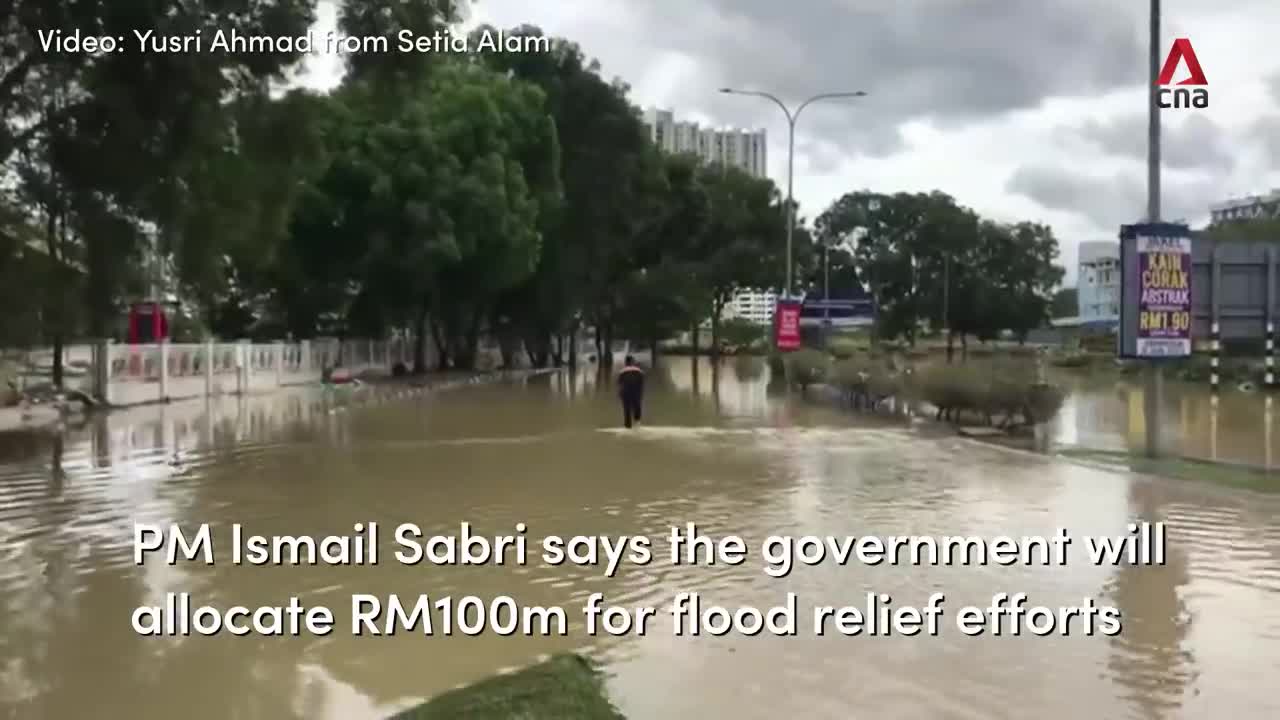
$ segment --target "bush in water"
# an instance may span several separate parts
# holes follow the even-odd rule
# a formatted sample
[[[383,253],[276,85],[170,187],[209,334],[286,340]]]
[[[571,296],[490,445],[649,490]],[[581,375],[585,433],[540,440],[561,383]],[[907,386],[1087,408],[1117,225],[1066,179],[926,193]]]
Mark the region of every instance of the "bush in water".
[[[837,361],[831,373],[831,381],[840,391],[850,405],[872,409],[888,398],[900,396],[904,389],[903,377],[884,367],[884,363],[873,360],[855,359]]]
[[[857,341],[847,338],[834,338],[828,342],[828,352],[834,357],[841,360],[845,360],[853,357],[862,349]]]
[[[1084,368],[1089,367],[1092,363],[1092,358],[1087,354],[1083,352],[1071,352],[1073,353],[1056,355],[1050,361],[1055,367],[1066,368]]]
[[[817,350],[806,348],[791,353],[787,358],[790,382],[804,389],[811,385],[821,383],[826,379],[829,371],[829,356]]]
[[[1018,423],[1031,425],[1046,422],[1052,419],[1062,407],[1065,397],[1061,389],[1055,386],[1036,383],[1034,376],[1034,366],[1026,363],[980,369],[969,366],[939,366],[923,371],[918,384],[921,399],[936,407],[936,418],[957,421],[966,413],[980,416],[989,424],[993,424],[996,417],[1001,418],[1000,426],[1005,427]]]

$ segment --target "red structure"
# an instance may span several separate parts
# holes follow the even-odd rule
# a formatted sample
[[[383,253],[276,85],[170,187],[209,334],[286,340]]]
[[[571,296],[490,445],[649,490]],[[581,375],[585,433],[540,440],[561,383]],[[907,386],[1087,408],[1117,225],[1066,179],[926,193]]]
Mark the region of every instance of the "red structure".
[[[775,339],[777,349],[786,352],[797,350],[801,348],[801,340],[800,325],[802,306],[801,300],[779,299],[775,307],[774,320]]]
[[[128,316],[128,323],[127,342],[132,345],[157,343],[169,337],[169,322],[164,303],[152,301],[145,301],[132,304]]]

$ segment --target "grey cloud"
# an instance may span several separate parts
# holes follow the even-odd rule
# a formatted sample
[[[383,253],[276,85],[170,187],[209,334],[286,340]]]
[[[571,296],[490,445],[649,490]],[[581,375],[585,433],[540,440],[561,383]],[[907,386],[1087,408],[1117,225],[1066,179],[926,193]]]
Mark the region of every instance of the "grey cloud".
[[[1261,144],[1270,163],[1275,166],[1280,166],[1280,114],[1274,114],[1260,118],[1255,124],[1252,133]]]
[[[1108,177],[1098,177],[1079,174],[1054,166],[1029,165],[1018,168],[1006,183],[1007,191],[1025,196],[1048,209],[1076,213],[1102,228],[1118,229],[1119,225],[1139,221],[1146,213],[1146,193],[1145,178],[1136,173],[1121,173]],[[1192,223],[1202,220],[1218,189],[1218,184],[1210,181],[1186,182],[1171,182],[1165,177],[1161,196],[1163,217],[1170,219],[1182,219]]]
[[[771,91],[790,103],[823,92],[863,89],[871,94],[847,112],[836,111],[833,103],[806,112],[805,131],[829,137],[841,136],[862,153],[887,154],[898,148],[899,137],[887,131],[910,119],[929,118],[945,125],[978,120],[1009,111],[1034,107],[1049,96],[1086,96],[1141,83],[1145,68],[1140,37],[1140,9],[1110,0],[1039,0],[1028,2],[993,0],[808,0],[796,4],[770,0],[702,0],[692,6],[683,0],[649,0],[633,11],[643,18],[653,44],[697,60],[706,80],[678,88],[671,102],[704,108],[726,123],[761,124],[779,112],[763,100],[717,96],[715,87],[728,86]]]
[[[1176,170],[1195,170],[1228,171],[1234,168],[1239,145],[1231,142],[1224,129],[1203,115],[1192,115],[1176,127],[1162,127],[1162,162],[1165,167]],[[1059,128],[1058,133],[1075,132],[1108,154],[1136,159],[1145,159],[1147,150],[1147,119],[1145,113],[1124,116],[1111,122],[1092,121],[1075,128]]]

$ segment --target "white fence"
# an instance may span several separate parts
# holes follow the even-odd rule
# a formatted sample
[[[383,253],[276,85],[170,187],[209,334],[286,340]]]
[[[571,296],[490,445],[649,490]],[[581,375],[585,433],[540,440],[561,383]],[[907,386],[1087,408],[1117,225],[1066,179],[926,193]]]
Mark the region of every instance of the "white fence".
[[[110,405],[125,406],[209,396],[252,394],[321,380],[324,370],[339,368],[348,373],[389,373],[396,362],[411,364],[412,346],[403,338],[387,341],[357,340],[333,340],[261,343],[244,342],[224,343],[122,345],[103,343],[95,349],[92,367],[106,369],[94,382],[94,394]]]
[[[64,388],[81,391],[113,406],[131,406],[209,396],[252,394],[321,380],[326,367],[354,375],[363,373],[388,374],[397,362],[413,367],[414,339],[396,338],[388,340],[324,339],[310,341],[255,343],[249,341],[129,345],[106,342],[69,344],[63,347]],[[48,347],[0,351],[0,373],[5,381],[15,382],[20,390],[49,385],[52,376],[53,352]],[[477,370],[490,370],[501,366],[501,354],[495,340],[483,337],[476,365]],[[435,368],[439,360],[434,342],[425,343],[427,367]],[[516,355],[517,364],[523,364],[523,352]]]

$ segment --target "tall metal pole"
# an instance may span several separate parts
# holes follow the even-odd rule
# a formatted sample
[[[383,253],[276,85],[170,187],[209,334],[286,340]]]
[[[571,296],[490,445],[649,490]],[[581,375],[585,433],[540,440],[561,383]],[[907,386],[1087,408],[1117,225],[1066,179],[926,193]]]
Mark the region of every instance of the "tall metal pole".
[[[1161,50],[1160,30],[1161,8],[1160,0],[1150,0],[1150,20],[1148,99],[1148,180],[1147,214],[1149,223],[1159,222],[1161,213],[1161,134],[1158,79],[1161,68],[1160,54]],[[1160,425],[1162,413],[1163,377],[1163,368],[1158,360],[1151,360],[1148,365],[1144,394],[1145,454],[1152,459],[1160,455]]]
[[[947,362],[950,363],[952,359],[952,349],[950,337],[949,293],[949,282],[950,260],[949,254],[944,254],[944,271],[943,318],[944,342],[946,342],[947,352]]]
[[[827,348],[830,325],[830,308],[829,303],[830,299],[829,284],[829,254],[830,244],[824,240],[823,244],[824,292],[824,306],[823,323],[821,335],[823,348]]]
[[[1161,69],[1160,54],[1160,23],[1161,5],[1160,0],[1150,0],[1149,80],[1148,85],[1148,178],[1147,213],[1149,222],[1158,222],[1161,214],[1161,133],[1158,78]]]
[[[783,287],[784,298],[792,297],[793,281],[793,256],[794,207],[793,196],[795,128],[800,115],[806,107],[816,101],[825,99],[866,97],[867,93],[863,91],[830,93],[824,93],[810,97],[798,106],[794,112],[775,96],[766,92],[721,88],[720,92],[726,94],[749,95],[768,99],[778,106],[787,118],[788,126],[788,155],[786,211],[786,277]]]
[[[794,166],[794,145],[797,114],[788,113],[789,136],[788,141],[788,158],[786,231],[786,278],[784,293],[786,298],[792,297],[793,281],[793,241],[794,219],[793,188]]]

